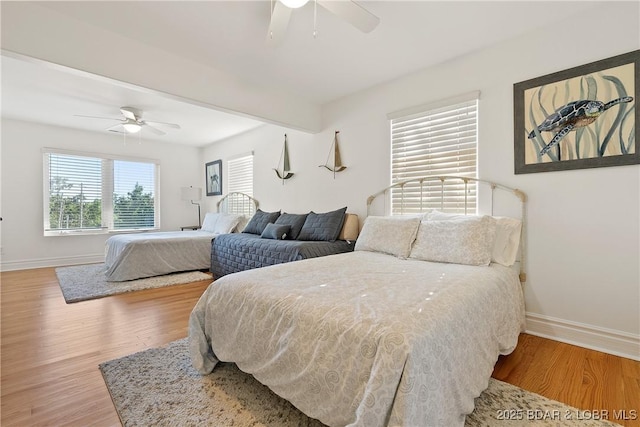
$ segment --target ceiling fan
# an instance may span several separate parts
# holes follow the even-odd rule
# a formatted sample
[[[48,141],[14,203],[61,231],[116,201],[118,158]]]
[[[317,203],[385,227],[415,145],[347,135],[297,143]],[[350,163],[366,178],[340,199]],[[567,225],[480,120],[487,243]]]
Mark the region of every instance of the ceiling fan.
[[[121,107],[120,110],[123,118],[117,118],[101,117],[81,115],[74,115],[78,117],[120,121],[120,123],[107,129],[109,131],[121,133],[138,133],[143,127],[147,130],[157,135],[165,135],[165,132],[153,126],[162,126],[175,129],[181,129],[179,125],[171,123],[148,121],[142,119],[142,110],[132,107]]]
[[[348,0],[311,0],[345,21],[349,23],[361,31],[367,33],[371,32],[379,24],[380,19],[354,1]],[[268,43],[275,45],[281,42],[284,38],[291,15],[292,10],[302,7],[310,1],[308,0],[272,0],[273,6],[267,38]]]

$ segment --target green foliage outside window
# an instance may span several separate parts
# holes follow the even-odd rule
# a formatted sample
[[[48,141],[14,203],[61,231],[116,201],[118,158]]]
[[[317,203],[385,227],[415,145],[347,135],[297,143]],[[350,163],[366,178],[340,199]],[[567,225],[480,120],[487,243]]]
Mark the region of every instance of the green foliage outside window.
[[[57,177],[52,181],[49,205],[49,211],[50,229],[100,229],[102,225],[102,203],[100,199],[88,201],[81,189],[74,188],[74,184],[69,184],[67,179]],[[114,229],[154,228],[154,199],[151,192],[145,194],[143,186],[136,183],[134,189],[123,196],[114,195]],[[73,195],[64,195],[75,191],[80,193]]]
[[[56,177],[51,183],[51,189],[49,205],[49,217],[51,229],[83,229],[100,228],[102,224],[102,208],[100,199],[88,201],[81,188],[76,189],[74,184],[69,184],[67,179]],[[79,194],[73,195],[65,195],[65,192],[75,192],[79,190]]]
[[[136,183],[133,191],[128,192],[126,196],[120,196],[114,195],[114,228],[118,229],[141,228],[152,228],[154,225],[154,201],[152,193],[145,193],[142,186]]]

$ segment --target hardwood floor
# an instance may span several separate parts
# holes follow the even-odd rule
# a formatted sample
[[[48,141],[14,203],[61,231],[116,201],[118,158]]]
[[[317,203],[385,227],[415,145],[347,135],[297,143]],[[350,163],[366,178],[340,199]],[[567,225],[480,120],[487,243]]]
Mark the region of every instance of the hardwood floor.
[[[1,354],[1,426],[39,426],[50,425],[100,426],[121,425],[98,367],[99,363],[149,348],[159,346],[187,335],[187,325],[189,313],[210,281],[136,292],[67,305],[62,296],[53,267],[25,271],[3,272],[1,276],[1,323],[2,327]]]
[[[508,356],[501,356],[494,369],[493,377],[552,399],[557,400],[581,410],[577,415],[584,419],[599,417],[627,426],[640,426],[640,362],[603,353],[526,334],[521,334],[516,350]]]
[[[53,268],[1,273],[1,426],[102,426],[121,425],[98,367],[99,363],[152,347],[156,347],[186,336],[189,313],[210,281],[130,293],[67,305],[62,297]],[[494,377],[587,411],[608,411],[609,419],[623,410],[630,420],[615,420],[620,424],[640,427],[640,363],[606,354],[523,334],[516,352],[499,360],[494,371]]]

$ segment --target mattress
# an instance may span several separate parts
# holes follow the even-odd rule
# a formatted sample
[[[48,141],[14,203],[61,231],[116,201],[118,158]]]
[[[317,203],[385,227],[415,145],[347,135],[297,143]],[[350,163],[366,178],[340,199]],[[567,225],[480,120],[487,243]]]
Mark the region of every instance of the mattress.
[[[422,425],[463,426],[466,415],[474,409],[474,399],[486,388],[498,355],[513,352],[524,323],[524,303],[517,272],[501,265],[473,266],[402,259],[376,252],[357,251],[246,271],[224,277],[211,284],[192,311],[189,324],[189,349],[193,365],[202,375],[211,372],[219,361],[232,362],[309,416],[331,426],[413,426]]]
[[[261,238],[259,235],[247,233],[235,233],[218,236],[212,243],[211,252],[211,271],[216,279],[229,274],[241,271],[299,260],[347,252],[353,251],[354,243],[341,240],[333,242],[319,241],[278,240]]]
[[[105,257],[106,277],[107,281],[124,281],[167,274],[176,272],[209,269],[210,264],[211,242],[217,235],[213,233],[199,230],[195,231],[183,231],[112,235],[106,242],[105,249]]]

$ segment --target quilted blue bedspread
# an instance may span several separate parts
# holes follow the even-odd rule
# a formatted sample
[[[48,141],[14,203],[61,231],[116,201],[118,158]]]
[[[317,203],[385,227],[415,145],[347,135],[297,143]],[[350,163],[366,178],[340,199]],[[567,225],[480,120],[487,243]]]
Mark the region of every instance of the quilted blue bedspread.
[[[213,240],[211,248],[211,271],[215,280],[225,275],[241,271],[272,265],[305,259],[353,251],[355,243],[341,240],[333,242],[319,241],[278,240],[260,238],[260,235],[246,233],[221,234]]]

